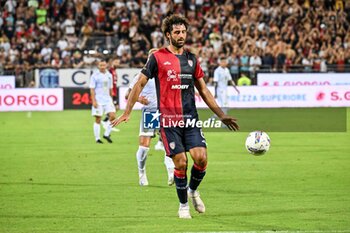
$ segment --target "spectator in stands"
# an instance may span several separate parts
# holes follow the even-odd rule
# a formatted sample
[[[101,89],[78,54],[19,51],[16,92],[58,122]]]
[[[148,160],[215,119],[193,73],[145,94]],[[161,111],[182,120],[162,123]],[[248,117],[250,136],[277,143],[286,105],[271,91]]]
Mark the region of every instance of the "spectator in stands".
[[[249,58],[248,54],[242,54],[240,57],[240,72],[245,72],[245,73],[249,72]]]
[[[68,13],[68,17],[63,23],[62,25],[61,23],[61,29],[63,30],[66,35],[75,34],[75,25],[76,23],[73,17],[73,14],[72,13]]]
[[[46,62],[50,60],[52,53],[52,49],[47,42],[43,39],[42,38],[40,44],[45,46],[41,49],[40,53],[43,58],[43,61]]]
[[[145,52],[141,50],[139,50],[131,59],[131,66],[133,67],[142,68],[145,64],[147,60],[147,56]]]
[[[124,40],[121,40],[116,53],[118,57],[122,57],[123,54],[131,55],[131,48],[127,39],[122,39]]]
[[[62,64],[62,60],[60,59],[60,55],[56,52],[55,51],[52,55],[51,66],[54,68],[58,69],[60,68]]]
[[[252,83],[251,79],[243,72],[240,77],[237,81],[237,86],[250,86]]]
[[[46,23],[47,18],[45,17],[47,17],[47,13],[48,13],[46,8],[44,2],[40,4],[39,8],[35,10],[36,18],[36,22],[38,26],[44,24],[42,23]]]
[[[63,58],[63,59],[62,63],[61,68],[70,68],[74,67],[71,61],[71,59],[70,55],[65,55]]]
[[[232,78],[235,82],[237,81],[239,77],[239,73],[240,61],[237,55],[238,54],[232,53],[231,58],[230,56],[228,60],[229,62],[229,67]]]
[[[302,60],[302,64],[304,67],[304,72],[311,72],[312,70],[313,61],[312,58],[312,54],[309,53],[306,57],[305,54]]]
[[[250,57],[249,61],[250,71],[251,77],[255,77],[256,72],[259,70],[262,64],[262,61],[259,55],[258,54],[258,49],[255,49],[253,56]]]
[[[82,68],[84,65],[84,61],[83,61],[81,52],[77,50],[77,52],[76,50],[73,54],[72,65],[74,68]]]

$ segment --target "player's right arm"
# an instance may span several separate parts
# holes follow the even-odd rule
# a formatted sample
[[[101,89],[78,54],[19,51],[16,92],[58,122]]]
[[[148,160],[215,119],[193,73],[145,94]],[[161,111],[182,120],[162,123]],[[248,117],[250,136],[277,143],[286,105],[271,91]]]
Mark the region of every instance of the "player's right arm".
[[[140,77],[140,74],[137,74],[131,82],[129,86],[128,90],[125,95],[125,99],[128,100],[129,96],[131,92],[131,91],[135,85],[138,81]],[[149,103],[149,102],[146,97],[142,96],[139,96],[138,100],[136,101],[139,102],[144,105],[148,105]]]
[[[95,89],[94,88],[90,88],[90,94],[92,102],[93,107],[96,108],[98,107],[97,102],[95,96]]]
[[[139,96],[138,100],[136,101],[144,105],[148,105],[149,103],[148,99],[144,96]],[[129,87],[125,95],[125,99],[128,100],[130,93],[132,89],[130,88]]]
[[[134,105],[138,99],[141,92],[147,83],[149,79],[155,77],[156,74],[158,69],[156,60],[154,56],[154,54],[151,54],[145,66],[142,70],[140,74],[140,76],[138,80],[133,87],[129,95],[126,108],[123,114],[119,118],[112,122],[112,126],[115,126],[119,124],[124,121],[126,122],[129,120],[132,109]]]
[[[96,82],[93,74],[90,79],[90,86],[89,84],[90,90],[90,94],[92,102],[93,107],[95,108],[99,107],[98,106],[95,96],[96,96],[95,92]]]
[[[148,78],[145,75],[141,74],[139,79],[131,90],[129,95],[126,108],[124,112],[119,118],[112,122],[111,126],[116,126],[122,122],[124,121],[126,122],[129,120],[131,112],[133,107],[137,101],[142,90],[147,83],[148,82]]]

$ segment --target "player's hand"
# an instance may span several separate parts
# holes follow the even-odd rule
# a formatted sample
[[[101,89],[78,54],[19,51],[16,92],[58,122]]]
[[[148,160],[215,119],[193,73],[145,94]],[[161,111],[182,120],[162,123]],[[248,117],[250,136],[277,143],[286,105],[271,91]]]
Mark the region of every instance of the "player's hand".
[[[144,105],[148,105],[149,103],[148,99],[144,96],[140,96],[138,100],[138,102],[139,102]]]
[[[118,118],[117,118],[111,122],[111,126],[114,127],[118,125],[122,122],[128,122],[129,118],[130,118],[129,114],[126,114],[125,112]]]
[[[230,116],[226,115],[225,115],[219,119],[231,130],[235,131],[239,130],[239,126],[237,122],[237,119],[234,118]]]
[[[97,108],[98,106],[97,102],[95,101],[93,101],[92,104],[94,108]]]

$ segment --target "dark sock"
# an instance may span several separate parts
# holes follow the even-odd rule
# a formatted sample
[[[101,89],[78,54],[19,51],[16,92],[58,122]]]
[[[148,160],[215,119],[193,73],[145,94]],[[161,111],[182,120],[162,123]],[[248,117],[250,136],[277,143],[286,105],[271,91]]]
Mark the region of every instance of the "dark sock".
[[[204,177],[206,173],[206,165],[205,167],[201,167],[195,164],[192,167],[191,171],[191,175],[190,182],[189,186],[191,190],[196,190],[199,185]]]
[[[108,114],[104,119],[103,121],[106,122],[109,120]]]
[[[186,170],[179,170],[175,169],[174,172],[174,180],[176,185],[177,193],[180,203],[184,204],[187,203],[188,198],[187,197],[187,179]]]

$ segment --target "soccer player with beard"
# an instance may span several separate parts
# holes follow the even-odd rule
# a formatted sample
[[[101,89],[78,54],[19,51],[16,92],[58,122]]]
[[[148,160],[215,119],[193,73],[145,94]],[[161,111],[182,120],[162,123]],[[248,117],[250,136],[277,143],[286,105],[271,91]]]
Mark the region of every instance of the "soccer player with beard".
[[[163,20],[162,29],[164,35],[169,44],[166,48],[160,49],[152,54],[148,60],[137,83],[135,85],[130,94],[125,111],[119,118],[113,121],[112,125],[117,125],[122,122],[129,120],[132,109],[148,79],[155,79],[158,103],[158,108],[161,114],[160,119],[160,130],[164,146],[166,150],[167,156],[171,157],[175,165],[174,178],[178,197],[180,204],[178,214],[180,218],[191,218],[190,209],[188,203],[188,198],[191,200],[196,212],[205,213],[205,206],[199,195],[197,188],[206,174],[207,160],[207,155],[206,142],[200,127],[169,127],[164,125],[164,122],[177,122],[191,120],[198,120],[198,115],[195,103],[195,93],[194,86],[209,107],[230,130],[238,130],[237,120],[230,116],[225,115],[206,86],[203,78],[204,74],[197,59],[194,55],[183,48],[185,44],[189,24],[186,18],[176,15],[171,15]],[[187,179],[187,167],[188,161],[186,153],[188,151],[194,162],[191,172],[189,185]]]

